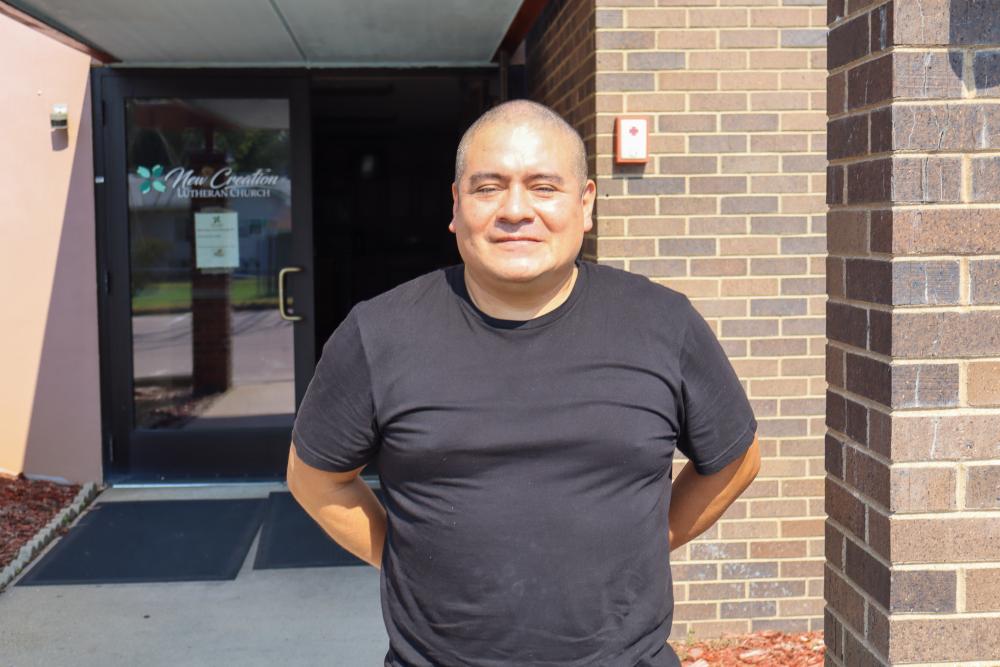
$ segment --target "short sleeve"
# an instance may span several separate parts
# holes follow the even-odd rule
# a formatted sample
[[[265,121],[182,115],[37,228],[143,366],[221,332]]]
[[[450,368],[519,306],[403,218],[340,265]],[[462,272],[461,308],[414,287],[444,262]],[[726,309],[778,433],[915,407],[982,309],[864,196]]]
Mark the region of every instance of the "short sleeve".
[[[308,385],[293,424],[292,439],[299,457],[309,465],[324,470],[341,472],[355,469],[369,462],[376,454],[378,439],[370,373],[358,321],[357,305],[355,306],[326,342],[313,376]]]
[[[676,447],[691,461],[700,475],[708,475],[717,472],[743,454],[752,443],[757,429],[757,422],[746,394],[723,348],[702,315],[685,299],[688,310],[688,320],[680,353],[681,392],[682,400],[679,412],[680,430]]]

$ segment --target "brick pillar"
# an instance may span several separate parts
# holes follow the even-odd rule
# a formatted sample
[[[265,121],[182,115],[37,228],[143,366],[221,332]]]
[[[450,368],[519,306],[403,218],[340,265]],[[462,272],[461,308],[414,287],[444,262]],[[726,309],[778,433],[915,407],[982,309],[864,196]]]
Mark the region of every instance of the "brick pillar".
[[[1000,21],[1000,4],[995,0],[899,0],[877,5],[865,0],[830,0],[828,56],[828,241],[826,503],[825,630],[830,665],[937,663],[957,664],[1000,659],[1000,332],[1000,60]]]

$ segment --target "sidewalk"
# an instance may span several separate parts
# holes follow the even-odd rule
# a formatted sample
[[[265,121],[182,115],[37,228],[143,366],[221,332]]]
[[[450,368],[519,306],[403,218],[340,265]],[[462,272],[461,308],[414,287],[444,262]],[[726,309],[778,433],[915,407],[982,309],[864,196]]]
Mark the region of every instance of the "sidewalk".
[[[283,667],[322,665],[358,667],[382,665],[388,644],[380,609],[378,571],[368,566],[262,570],[251,569],[259,538],[259,530],[236,579],[227,581],[41,586],[16,586],[17,580],[0,595],[0,643],[5,667],[59,666],[209,665],[269,666],[279,664]],[[163,488],[112,488],[102,493],[93,503],[136,500],[233,498],[266,497],[272,491],[287,490],[282,483]],[[40,558],[58,541],[53,541],[33,562]]]

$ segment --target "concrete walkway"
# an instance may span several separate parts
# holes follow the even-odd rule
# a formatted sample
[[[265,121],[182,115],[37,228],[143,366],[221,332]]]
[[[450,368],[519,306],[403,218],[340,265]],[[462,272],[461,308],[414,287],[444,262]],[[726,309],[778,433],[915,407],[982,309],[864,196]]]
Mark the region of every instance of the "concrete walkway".
[[[260,535],[258,531],[236,580],[226,581],[43,586],[17,586],[17,579],[0,596],[0,662],[5,667],[61,666],[219,666],[223,665],[292,667],[322,665],[355,667],[382,666],[388,643],[380,610],[378,570],[367,566],[264,570],[251,569]],[[192,487],[152,488],[112,488],[100,494],[94,503],[149,499],[265,498],[271,491],[288,490],[282,483]]]

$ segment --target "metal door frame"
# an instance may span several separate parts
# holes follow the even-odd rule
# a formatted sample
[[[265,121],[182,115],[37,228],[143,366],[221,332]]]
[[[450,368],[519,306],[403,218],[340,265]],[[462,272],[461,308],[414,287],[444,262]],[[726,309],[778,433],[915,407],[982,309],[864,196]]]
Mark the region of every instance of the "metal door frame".
[[[315,367],[312,199],[310,85],[305,69],[214,69],[176,70],[101,67],[91,70],[91,96],[93,107],[95,183],[102,427],[102,457],[105,482],[182,482],[256,480],[284,480],[291,430],[270,428],[213,433],[210,438],[177,431],[132,430],[132,352],[125,117],[125,99],[133,97],[288,98],[290,112],[293,239],[293,263],[304,270],[291,278],[296,312],[304,318],[294,326],[295,405],[297,410]]]

